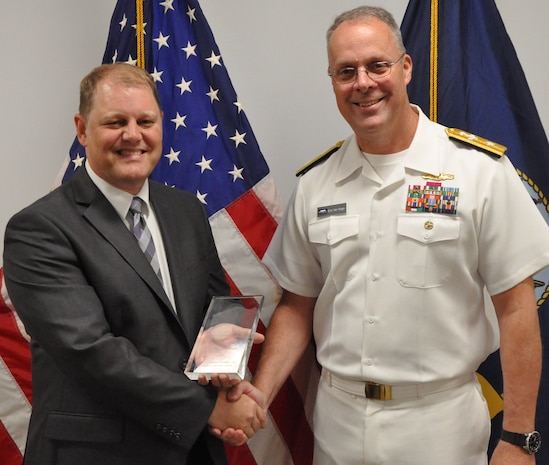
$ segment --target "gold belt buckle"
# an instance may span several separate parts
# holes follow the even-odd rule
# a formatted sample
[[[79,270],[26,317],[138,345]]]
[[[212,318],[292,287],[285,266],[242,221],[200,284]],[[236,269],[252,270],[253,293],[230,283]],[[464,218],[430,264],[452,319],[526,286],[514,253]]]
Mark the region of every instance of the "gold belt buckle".
[[[372,382],[365,382],[365,394],[366,398],[370,399],[381,400],[392,400],[392,389],[391,385],[385,385]]]

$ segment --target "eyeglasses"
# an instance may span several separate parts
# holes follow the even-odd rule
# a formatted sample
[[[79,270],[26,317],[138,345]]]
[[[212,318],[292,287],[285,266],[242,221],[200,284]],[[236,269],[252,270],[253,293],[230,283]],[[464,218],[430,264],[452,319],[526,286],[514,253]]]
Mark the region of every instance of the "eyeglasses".
[[[335,82],[339,84],[346,84],[354,82],[357,79],[358,73],[361,69],[365,71],[368,76],[373,80],[378,80],[389,75],[392,67],[400,61],[405,56],[404,52],[397,60],[393,62],[381,61],[369,63],[364,67],[358,67],[347,66],[334,71],[329,70],[328,74],[333,80]]]

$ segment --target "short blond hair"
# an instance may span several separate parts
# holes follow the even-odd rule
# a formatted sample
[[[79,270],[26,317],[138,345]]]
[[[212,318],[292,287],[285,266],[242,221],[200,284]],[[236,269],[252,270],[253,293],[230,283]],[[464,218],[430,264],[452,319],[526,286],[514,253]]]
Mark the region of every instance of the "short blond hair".
[[[79,113],[85,120],[93,106],[95,93],[99,83],[106,78],[112,78],[116,83],[121,84],[127,87],[149,87],[160,109],[161,107],[157,89],[153,79],[147,71],[139,67],[124,63],[114,63],[101,65],[95,68],[87,75],[82,80],[80,86],[80,94]]]

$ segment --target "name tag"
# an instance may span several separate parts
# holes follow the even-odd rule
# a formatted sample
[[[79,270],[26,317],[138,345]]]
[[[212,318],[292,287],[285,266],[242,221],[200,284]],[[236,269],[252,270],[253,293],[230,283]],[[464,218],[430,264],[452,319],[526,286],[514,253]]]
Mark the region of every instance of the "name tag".
[[[337,204],[328,206],[317,207],[317,218],[327,217],[334,215],[342,215],[346,214],[346,203]]]

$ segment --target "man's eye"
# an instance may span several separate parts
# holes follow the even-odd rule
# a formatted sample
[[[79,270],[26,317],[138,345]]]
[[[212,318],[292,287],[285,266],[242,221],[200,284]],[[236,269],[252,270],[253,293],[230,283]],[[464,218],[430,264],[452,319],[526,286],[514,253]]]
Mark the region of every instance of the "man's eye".
[[[354,76],[356,73],[356,68],[351,67],[347,67],[339,70],[337,74],[341,77],[348,78]]]
[[[368,65],[368,71],[373,73],[380,74],[381,74],[387,71],[388,67],[389,67],[387,62],[375,62]]]
[[[110,121],[106,123],[107,126],[112,127],[120,127],[124,125],[124,122],[120,120],[115,120],[117,121]]]

